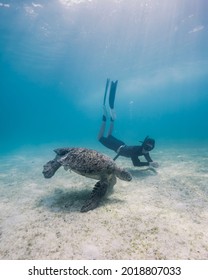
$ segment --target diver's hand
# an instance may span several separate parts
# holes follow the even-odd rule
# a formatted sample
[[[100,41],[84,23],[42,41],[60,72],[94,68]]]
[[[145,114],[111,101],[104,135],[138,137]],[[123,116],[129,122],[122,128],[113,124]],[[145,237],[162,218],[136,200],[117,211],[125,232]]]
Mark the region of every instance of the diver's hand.
[[[156,162],[149,162],[149,166],[154,168],[158,168],[159,166],[160,165]]]

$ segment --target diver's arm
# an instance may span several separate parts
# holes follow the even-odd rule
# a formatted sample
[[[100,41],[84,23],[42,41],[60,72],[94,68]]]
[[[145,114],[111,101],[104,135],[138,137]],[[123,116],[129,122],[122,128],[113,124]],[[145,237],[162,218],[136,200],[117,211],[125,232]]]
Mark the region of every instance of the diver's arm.
[[[151,158],[149,157],[151,156],[147,157],[146,156],[144,157],[148,160],[149,158],[149,161],[145,162],[141,162],[138,157],[131,157],[132,162],[134,166],[142,167],[143,166],[150,166],[155,168],[159,167],[159,164],[157,162],[153,162]]]
[[[134,166],[142,167],[143,166],[149,166],[149,162],[141,162],[138,157],[134,156],[136,157],[131,157],[132,162]]]
[[[148,163],[149,162],[153,162],[153,161],[150,156],[149,153],[145,153],[144,156]]]
[[[159,167],[159,164],[158,163],[153,161],[150,156],[149,153],[148,153],[144,154],[144,156],[145,158],[149,164],[148,165],[155,168]]]

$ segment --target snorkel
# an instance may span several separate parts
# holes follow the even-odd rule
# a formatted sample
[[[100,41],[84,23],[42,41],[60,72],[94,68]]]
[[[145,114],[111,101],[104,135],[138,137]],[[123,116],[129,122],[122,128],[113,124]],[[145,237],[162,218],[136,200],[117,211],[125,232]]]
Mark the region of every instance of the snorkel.
[[[152,151],[150,150],[154,149],[155,144],[155,140],[151,138],[148,136],[146,136],[144,140],[145,141],[140,141],[142,144],[142,148],[147,152]]]

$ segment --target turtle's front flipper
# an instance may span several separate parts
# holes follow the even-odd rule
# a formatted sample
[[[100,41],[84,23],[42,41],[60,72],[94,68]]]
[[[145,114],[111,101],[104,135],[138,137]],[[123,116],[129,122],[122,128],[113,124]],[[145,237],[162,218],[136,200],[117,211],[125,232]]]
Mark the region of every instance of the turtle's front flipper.
[[[42,172],[45,178],[51,178],[55,173],[61,165],[56,159],[56,158],[46,163],[43,167],[43,172]]]
[[[109,185],[106,180],[102,182],[100,181],[95,184],[95,185],[89,199],[85,202],[84,206],[81,208],[81,212],[87,212],[87,211],[95,209],[99,204],[102,198],[105,194]]]

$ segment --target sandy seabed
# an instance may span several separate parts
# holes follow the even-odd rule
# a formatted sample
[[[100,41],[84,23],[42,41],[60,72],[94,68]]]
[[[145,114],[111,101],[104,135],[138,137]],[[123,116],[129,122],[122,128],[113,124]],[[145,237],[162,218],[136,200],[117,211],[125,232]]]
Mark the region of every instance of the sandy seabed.
[[[42,166],[54,156],[50,146],[43,148],[24,149],[0,157],[0,259],[12,260],[17,259],[62,259],[80,260],[97,259],[130,259],[208,259],[208,149],[192,147],[184,149],[166,148],[155,151],[152,156],[160,165],[156,172],[150,169],[133,167],[129,159],[119,158],[117,164],[126,168],[133,174],[133,180],[129,182],[118,180],[113,193],[104,199],[97,209],[84,213],[78,212],[97,181],[83,177],[62,168],[50,179],[44,179],[42,175]],[[105,150],[101,150],[110,155],[115,155]]]

